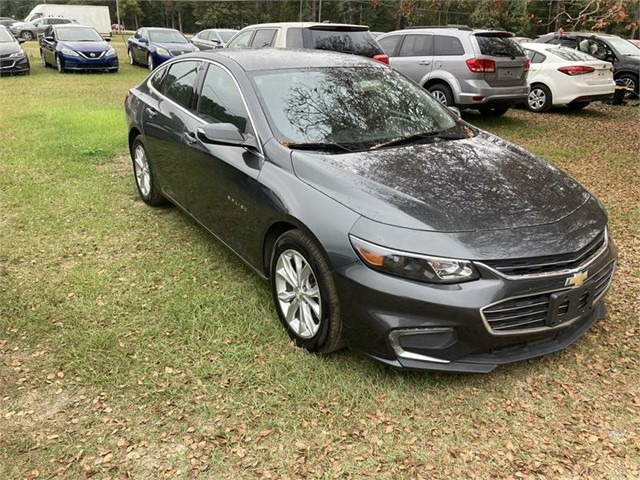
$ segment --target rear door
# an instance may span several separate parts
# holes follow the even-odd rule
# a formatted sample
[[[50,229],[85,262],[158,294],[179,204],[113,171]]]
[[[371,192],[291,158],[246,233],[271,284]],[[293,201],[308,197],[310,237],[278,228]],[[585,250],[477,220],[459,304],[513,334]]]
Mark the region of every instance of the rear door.
[[[495,64],[495,68],[493,72],[484,72],[484,79],[491,87],[513,87],[526,85],[527,73],[525,69],[525,62],[527,58],[522,48],[516,41],[512,39],[510,34],[506,32],[482,32],[471,35],[475,39],[477,54],[480,58],[492,60]]]
[[[465,75],[468,71],[463,59],[465,53],[464,48],[460,39],[454,36],[439,34],[434,34],[434,50],[432,71],[435,73],[439,70],[452,73],[456,77],[462,68]]]
[[[432,71],[433,65],[434,39],[432,34],[428,33],[420,33],[418,34],[406,34],[401,44],[396,49],[396,56],[390,59],[391,66],[416,82],[421,83],[422,79]]]

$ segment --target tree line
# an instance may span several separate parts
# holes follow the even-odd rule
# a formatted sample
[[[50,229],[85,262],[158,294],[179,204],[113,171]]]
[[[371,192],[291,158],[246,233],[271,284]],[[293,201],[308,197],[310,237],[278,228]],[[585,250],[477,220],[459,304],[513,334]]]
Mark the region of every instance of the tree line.
[[[117,3],[121,25],[132,31],[142,26],[158,26],[176,28],[186,33],[193,33],[205,28],[241,28],[250,24],[281,21],[327,21],[370,25],[371,31],[388,31],[410,26],[455,24],[476,27],[502,28],[521,36],[533,36],[561,29],[565,31],[577,30],[598,31],[618,34],[626,38],[638,38],[639,0],[338,0],[237,0],[233,1],[147,0],[40,0],[0,0],[0,16],[9,16],[18,19],[24,18],[35,5],[42,3],[109,5],[113,23],[117,23]]]

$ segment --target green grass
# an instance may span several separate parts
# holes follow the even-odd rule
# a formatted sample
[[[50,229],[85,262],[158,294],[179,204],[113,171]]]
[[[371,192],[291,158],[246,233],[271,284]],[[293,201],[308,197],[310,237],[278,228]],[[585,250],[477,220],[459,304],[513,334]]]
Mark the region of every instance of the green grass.
[[[567,351],[541,359],[503,367],[486,377],[396,372],[349,351],[323,358],[294,349],[278,322],[267,286],[239,260],[176,208],[149,209],[137,197],[127,151],[123,101],[127,90],[146,76],[146,69],[122,64],[119,74],[61,74],[39,66],[35,43],[26,44],[34,67],[29,77],[0,78],[0,478],[81,478],[85,476],[148,478],[199,476],[203,478],[477,478],[520,476],[548,477],[637,478],[640,474],[639,316],[640,266],[638,108],[595,105],[575,114],[560,109],[540,116],[516,110],[499,119],[483,119],[473,113],[464,114],[468,120],[536,152],[569,172],[598,195],[610,211],[612,235],[620,247],[621,264],[609,299],[609,316]],[[121,41],[116,41],[120,59],[127,59]]]

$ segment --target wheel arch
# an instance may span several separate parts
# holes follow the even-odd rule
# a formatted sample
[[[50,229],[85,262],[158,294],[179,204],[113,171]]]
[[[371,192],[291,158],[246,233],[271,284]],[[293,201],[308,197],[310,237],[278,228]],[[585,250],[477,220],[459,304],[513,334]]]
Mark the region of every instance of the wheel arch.
[[[136,127],[132,127],[129,132],[128,137],[128,143],[130,154],[132,151],[133,143],[135,139],[136,138],[141,135],[142,135],[142,132]]]

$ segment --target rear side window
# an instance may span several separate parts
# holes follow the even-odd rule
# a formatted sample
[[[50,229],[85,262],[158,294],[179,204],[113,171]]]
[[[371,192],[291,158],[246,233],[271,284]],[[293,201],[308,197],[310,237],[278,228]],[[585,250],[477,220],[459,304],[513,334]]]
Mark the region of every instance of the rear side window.
[[[152,87],[163,94],[163,80],[167,70],[166,68],[161,68],[156,71],[151,77],[149,81]]]
[[[392,56],[395,52],[396,48],[402,37],[403,36],[397,35],[391,35],[393,36],[386,37],[378,40],[378,42],[384,51],[388,56]]]
[[[194,87],[198,72],[200,62],[194,61],[184,61],[175,63],[170,66],[164,81],[164,94],[171,99],[183,107],[192,110],[194,95]]]
[[[414,56],[433,56],[433,35],[418,35],[412,34],[410,35],[406,35],[399,52],[399,56],[403,57]]]
[[[239,128],[242,132],[246,131],[248,123],[248,116],[241,93],[229,73],[217,66],[213,65],[209,65],[203,84],[197,111],[198,116],[208,123],[230,123]]]
[[[261,48],[273,45],[274,37],[275,39],[276,29],[258,29],[250,45],[254,48]]]
[[[435,35],[435,56],[460,55],[464,55],[464,49],[460,40],[456,37],[439,35]]]
[[[309,29],[311,43],[310,48],[348,53],[370,57],[383,53],[381,49],[375,40],[368,31],[341,31],[318,29]]]
[[[304,44],[303,39],[302,28],[289,28],[286,33],[286,48],[303,48]]]
[[[546,60],[546,56],[537,52],[535,52],[531,50],[525,50],[526,54],[530,59],[532,64],[537,64],[542,63]]]
[[[480,51],[483,55],[499,57],[521,57],[526,55],[518,43],[510,37],[491,35],[481,35],[475,35]]]

